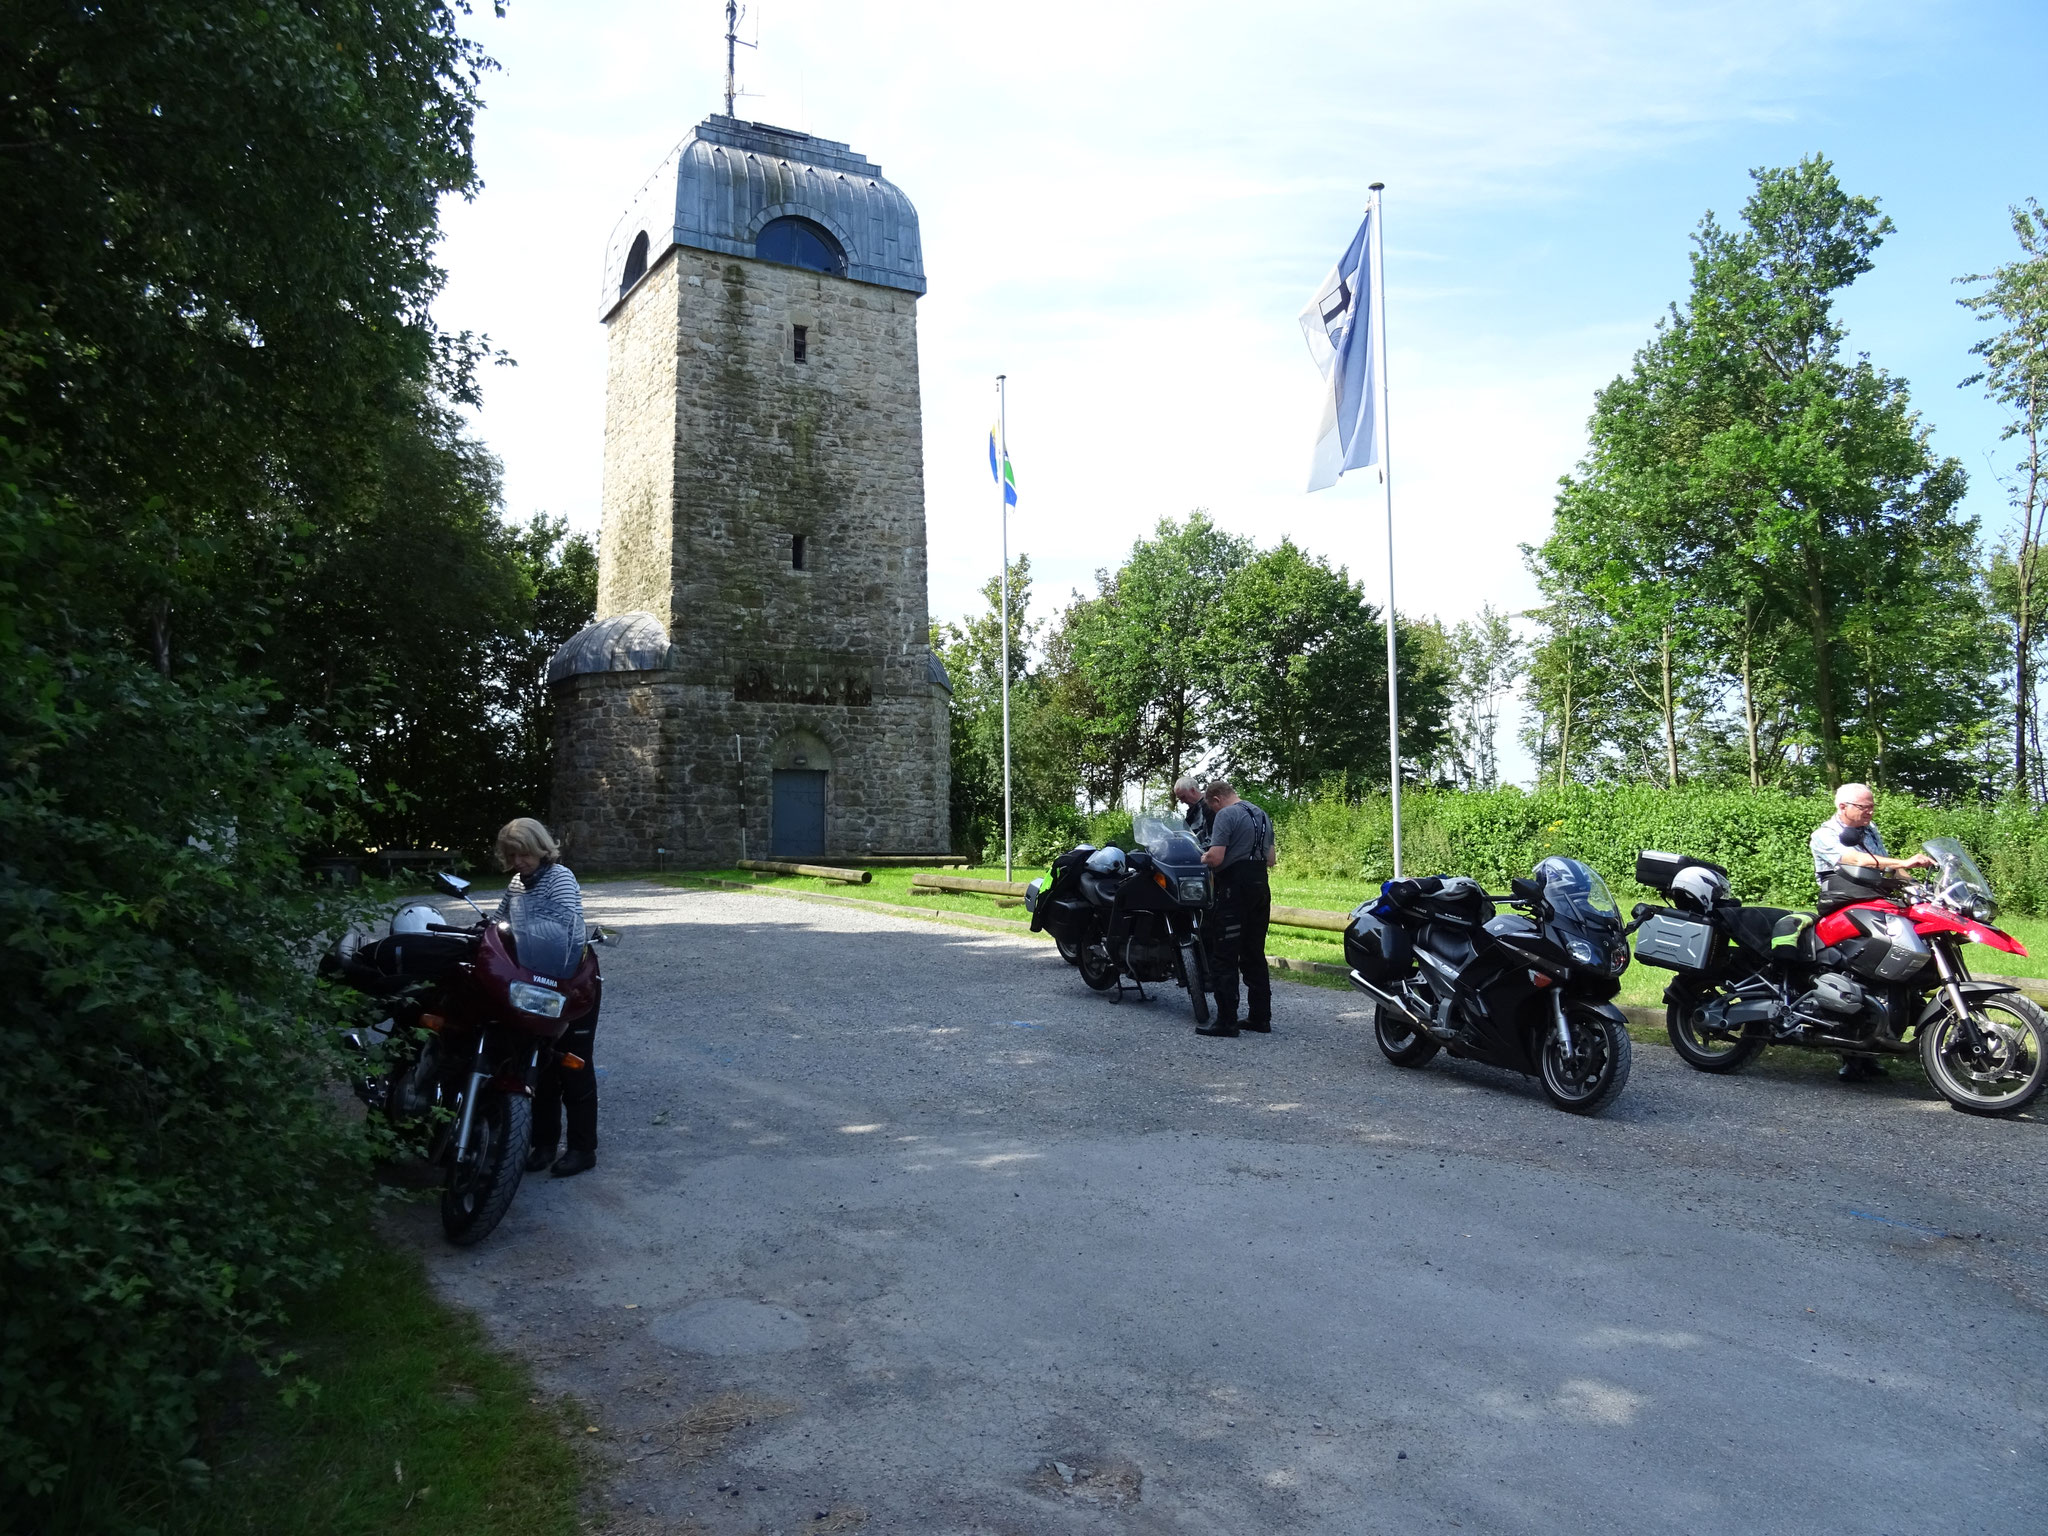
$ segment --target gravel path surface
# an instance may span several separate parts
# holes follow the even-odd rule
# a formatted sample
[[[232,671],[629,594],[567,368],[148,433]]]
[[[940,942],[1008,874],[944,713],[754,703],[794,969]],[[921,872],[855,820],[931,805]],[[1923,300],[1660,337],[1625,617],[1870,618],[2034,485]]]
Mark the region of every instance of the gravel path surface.
[[[1552,1110],[1532,1081],[1443,1060],[1417,1072],[1385,1064],[1350,993],[1278,983],[1274,1035],[1198,1039],[1179,991],[1120,1006],[1087,991],[1047,943],[778,898],[614,883],[585,891],[590,917],[625,929],[626,945],[606,954],[600,1167],[577,1180],[528,1179],[501,1229],[476,1252],[442,1245],[430,1206],[405,1215],[441,1285],[588,1410],[610,1468],[608,1531],[1143,1532],[2009,1532],[2048,1530],[2048,1283],[2041,1117],[1986,1122],[1952,1112],[1921,1083],[1840,1086],[1811,1059],[1764,1063],[1729,1081],[1690,1072],[1667,1050],[1638,1046],[1631,1085],[1608,1114],[1587,1121]]]

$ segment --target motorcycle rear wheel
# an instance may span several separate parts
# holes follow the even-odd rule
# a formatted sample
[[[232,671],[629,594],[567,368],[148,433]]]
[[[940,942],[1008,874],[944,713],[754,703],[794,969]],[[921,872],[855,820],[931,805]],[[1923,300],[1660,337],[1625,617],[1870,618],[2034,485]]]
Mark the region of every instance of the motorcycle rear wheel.
[[[1921,1064],[1936,1088],[1957,1110],[1990,1117],[2014,1114],[2032,1102],[2048,1084],[2048,1015],[2035,1003],[2014,993],[1973,1000],[1972,1011],[1980,1031],[1987,1036],[1985,1052],[1974,1053],[1962,1024],[1950,1010],[1919,1032]]]
[[[1387,1060],[1398,1067],[1414,1068],[1424,1066],[1440,1052],[1442,1046],[1434,1037],[1418,1029],[1383,1005],[1376,1004],[1373,1011],[1375,1041]]]
[[[1539,1081],[1554,1106],[1569,1113],[1588,1114],[1601,1110],[1615,1098],[1626,1084],[1632,1061],[1632,1043],[1624,1025],[1603,1015],[1584,1013],[1570,1019],[1575,1049],[1567,1054],[1555,1029],[1546,1034],[1539,1051]]]
[[[1710,1033],[1700,1028],[1695,1021],[1712,995],[1689,987],[1683,999],[1667,1006],[1667,1034],[1677,1055],[1691,1067],[1710,1074],[1724,1074],[1738,1071],[1756,1058],[1768,1043],[1761,1037],[1744,1034],[1731,1037],[1721,1033]]]
[[[525,1095],[488,1090],[475,1119],[476,1156],[467,1164],[450,1167],[439,1208],[445,1236],[457,1246],[469,1246],[485,1238],[503,1218],[521,1180],[531,1138],[531,1102]]]
[[[1084,983],[1094,990],[1106,991],[1116,986],[1118,979],[1117,967],[1101,943],[1086,945],[1082,950],[1077,965]]]

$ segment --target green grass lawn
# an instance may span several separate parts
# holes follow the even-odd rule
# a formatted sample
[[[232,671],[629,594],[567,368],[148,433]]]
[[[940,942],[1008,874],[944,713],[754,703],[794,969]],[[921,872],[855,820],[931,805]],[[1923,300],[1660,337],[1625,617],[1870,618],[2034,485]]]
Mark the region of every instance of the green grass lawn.
[[[400,1531],[425,1536],[568,1536],[577,1530],[584,1461],[574,1443],[584,1429],[571,1404],[545,1404],[525,1366],[491,1350],[478,1319],[437,1299],[417,1258],[365,1240],[339,1282],[299,1307],[280,1348],[296,1356],[276,1381],[252,1372],[223,1392],[199,1455],[210,1467],[204,1487],[134,1499],[133,1517],[163,1536],[377,1536]]]
[[[695,875],[796,892],[821,892],[895,904],[1025,922],[1022,906],[1004,906],[989,894],[910,894],[912,879],[925,874],[953,874],[988,880],[1003,880],[1002,866],[942,870],[876,869],[868,885],[856,885],[798,876],[783,876],[734,869],[691,872]],[[1982,974],[2048,978],[2048,918],[2002,914],[1998,925],[2026,945],[2031,956],[2024,958],[1977,946],[1965,952],[1973,970]],[[1273,874],[1274,903],[1345,914],[1376,891],[1362,882],[1288,877],[1284,865]],[[1269,932],[1268,953],[1293,959],[1343,964],[1340,934],[1276,926]],[[1672,974],[1650,966],[1632,965],[1624,977],[1619,1002],[1632,1006],[1661,1007],[1661,995]],[[1034,867],[1017,866],[1014,877],[1021,882],[1046,872]],[[650,877],[672,884],[687,884],[691,875]]]

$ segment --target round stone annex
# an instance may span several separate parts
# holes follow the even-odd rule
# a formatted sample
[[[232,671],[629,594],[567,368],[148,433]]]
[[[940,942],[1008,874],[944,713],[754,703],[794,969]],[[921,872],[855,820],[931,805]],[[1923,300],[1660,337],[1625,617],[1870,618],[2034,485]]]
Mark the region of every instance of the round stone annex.
[[[808,268],[920,295],[926,291],[917,215],[907,196],[881,176],[879,167],[842,143],[772,126],[713,114],[693,129],[645,183],[608,240],[599,315],[604,320],[671,247],[676,245]]]

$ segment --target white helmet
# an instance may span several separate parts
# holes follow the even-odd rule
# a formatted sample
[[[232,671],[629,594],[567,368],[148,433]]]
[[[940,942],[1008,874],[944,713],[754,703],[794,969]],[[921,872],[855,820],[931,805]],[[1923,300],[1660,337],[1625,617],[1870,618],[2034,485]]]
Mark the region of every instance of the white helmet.
[[[1090,871],[1100,875],[1123,874],[1126,869],[1126,856],[1122,849],[1113,845],[1098,850],[1089,856],[1085,865]]]
[[[390,932],[394,935],[422,934],[429,931],[429,925],[445,925],[445,919],[440,910],[432,904],[414,901],[399,909],[391,919]]]
[[[1671,890],[1673,894],[1686,897],[1702,911],[1711,911],[1717,900],[1727,897],[1730,889],[1727,879],[1712,869],[1699,865],[1693,865],[1683,870],[1673,879]]]

